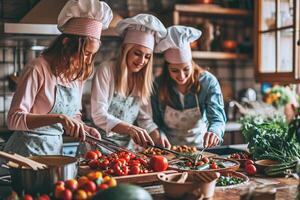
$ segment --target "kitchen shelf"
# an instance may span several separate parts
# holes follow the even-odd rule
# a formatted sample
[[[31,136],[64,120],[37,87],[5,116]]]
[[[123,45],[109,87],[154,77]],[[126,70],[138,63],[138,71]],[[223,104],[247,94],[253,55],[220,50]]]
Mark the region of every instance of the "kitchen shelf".
[[[228,60],[240,59],[243,60],[250,59],[249,55],[247,54],[242,54],[226,52],[220,52],[202,51],[193,51],[192,54],[193,58],[196,59],[208,59],[215,60],[213,59]]]
[[[248,17],[252,16],[252,12],[248,10],[243,9],[239,9],[225,8],[215,5],[191,4],[188,5],[184,4],[179,4],[175,5],[175,11],[185,13],[196,14],[215,15],[220,15],[225,16],[223,15],[229,16],[244,17]]]

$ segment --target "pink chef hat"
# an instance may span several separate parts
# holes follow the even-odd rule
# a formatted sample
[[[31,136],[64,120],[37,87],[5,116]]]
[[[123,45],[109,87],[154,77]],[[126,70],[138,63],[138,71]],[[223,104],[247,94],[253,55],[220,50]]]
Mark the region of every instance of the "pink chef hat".
[[[58,17],[58,29],[63,33],[93,37],[97,39],[100,39],[102,29],[107,29],[111,21],[113,16],[111,8],[104,2],[97,0],[69,0],[65,5],[61,11]]]
[[[116,30],[119,35],[123,35],[124,39],[123,43],[129,43],[138,44],[144,46],[153,50],[156,43],[158,43],[161,39],[167,35],[167,31],[163,24],[161,23],[159,19],[152,15],[148,14],[139,14],[131,18],[127,18],[119,22],[116,27]]]
[[[164,56],[166,61],[173,64],[190,63],[192,60],[192,56],[191,52],[190,43],[196,40],[200,37],[202,32],[199,30],[191,27],[183,26],[172,26],[167,29],[168,33],[167,37],[160,41],[157,45],[155,49],[156,52],[164,52]]]

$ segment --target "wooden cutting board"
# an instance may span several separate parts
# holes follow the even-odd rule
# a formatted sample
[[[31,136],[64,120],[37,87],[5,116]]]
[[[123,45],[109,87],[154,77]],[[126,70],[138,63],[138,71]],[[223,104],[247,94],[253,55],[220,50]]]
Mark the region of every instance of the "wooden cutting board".
[[[134,175],[118,176],[114,176],[118,183],[131,183],[137,185],[145,186],[150,185],[154,185],[159,183],[159,181],[157,177],[157,174],[160,172],[151,172],[153,173],[141,174]],[[87,175],[90,172],[96,171],[98,170],[89,169],[91,168],[87,165],[80,165],[78,168],[78,175],[83,176],[83,175]],[[167,171],[162,171],[166,174],[176,173],[178,171],[172,170],[165,170]]]

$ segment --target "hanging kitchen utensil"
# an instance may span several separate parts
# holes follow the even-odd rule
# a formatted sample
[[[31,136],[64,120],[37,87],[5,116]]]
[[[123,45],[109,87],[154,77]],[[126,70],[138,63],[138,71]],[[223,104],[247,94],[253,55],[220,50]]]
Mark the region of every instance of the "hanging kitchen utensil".
[[[1,157],[9,161],[11,161],[19,165],[19,166],[23,166],[28,168],[28,167],[34,170],[44,169],[48,167],[46,165],[35,161],[30,159],[17,154],[11,154],[1,151],[0,152],[0,157]]]

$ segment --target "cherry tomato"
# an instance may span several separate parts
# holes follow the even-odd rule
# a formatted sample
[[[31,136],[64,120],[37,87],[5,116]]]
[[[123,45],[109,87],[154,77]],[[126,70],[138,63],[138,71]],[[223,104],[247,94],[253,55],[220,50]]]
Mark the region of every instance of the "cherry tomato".
[[[153,156],[152,156],[150,161],[150,165],[153,170],[157,172],[161,171],[165,171],[168,167],[168,163],[167,159],[163,156],[157,155]]]
[[[89,197],[88,196],[86,192],[87,191],[85,191],[81,189],[77,191],[75,197],[76,200],[85,200]]]
[[[209,162],[209,158],[205,157],[204,156],[201,160],[205,163],[208,163]]]
[[[109,166],[110,162],[109,159],[105,158],[104,159],[103,157],[99,159],[99,166],[101,169],[105,169]]]
[[[65,189],[65,187],[61,185],[55,187],[54,195],[56,199],[60,199],[62,196],[63,192]]]
[[[131,166],[130,169],[130,174],[139,174],[141,170],[139,166]]]
[[[80,188],[88,181],[89,181],[88,177],[84,176],[81,176],[78,180],[78,187]]]
[[[66,189],[62,192],[61,197],[61,199],[66,200],[72,200],[72,195],[73,197],[72,191],[68,189]]]
[[[257,170],[256,171],[256,167],[252,164],[248,164],[248,166],[247,164],[245,170],[248,175],[255,175]]]
[[[50,197],[48,195],[44,194],[44,195],[39,196],[37,200],[50,200]]]
[[[245,162],[245,166],[249,165],[250,164],[254,165],[254,162],[252,160],[248,160]]]
[[[117,183],[116,179],[112,178],[110,180],[105,183],[110,187],[113,187],[117,185]]]
[[[22,200],[33,200],[33,197],[31,195],[27,194],[23,196]]]
[[[95,152],[97,154],[98,158],[101,158],[102,157],[102,153],[98,150],[97,149],[92,152]]]
[[[96,185],[93,181],[89,181],[85,183],[83,187],[85,191],[87,191],[92,192],[92,193],[96,191],[97,186]]]
[[[201,166],[205,164],[205,162],[204,161],[200,161],[196,163],[196,166]]]
[[[57,181],[55,184],[55,186],[64,186],[65,185],[64,181]]]
[[[96,153],[93,151],[88,151],[87,153],[86,151],[85,158],[87,160],[91,160],[98,159],[98,157],[97,153]]]
[[[211,169],[218,169],[219,168],[216,162],[212,162],[210,166]]]
[[[90,160],[88,163],[89,167],[92,169],[97,169],[100,165],[100,161],[97,159],[92,159],[94,160]]]
[[[72,191],[76,190],[78,188],[78,184],[77,180],[73,179],[71,179],[66,181],[65,182],[65,186],[66,188],[71,190]]]
[[[188,163],[187,161],[185,165],[188,167],[191,167],[192,166],[192,162],[189,161]]]
[[[109,187],[108,184],[104,183],[100,185],[96,188],[99,190],[104,190],[108,188]]]

